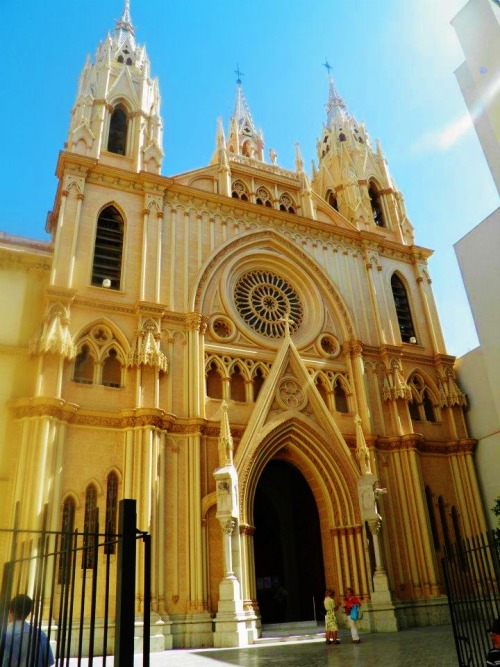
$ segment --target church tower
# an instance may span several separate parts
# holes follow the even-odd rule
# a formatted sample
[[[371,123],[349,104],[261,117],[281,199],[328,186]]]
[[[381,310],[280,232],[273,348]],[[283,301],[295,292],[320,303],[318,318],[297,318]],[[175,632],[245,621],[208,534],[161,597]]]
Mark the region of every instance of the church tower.
[[[359,124],[347,108],[334,83],[332,76],[328,75],[328,85],[327,121],[323,128],[322,135],[317,144],[318,170],[314,169],[313,189],[348,220],[352,222],[358,230],[373,230],[378,228],[387,238],[396,239],[408,246],[414,242],[413,228],[406,215],[403,198],[392,178],[378,140],[374,151],[369,136],[363,124]],[[328,71],[331,67],[326,63]]]
[[[145,47],[137,45],[130,14],[130,1],[126,0],[124,10],[114,29],[98,47],[94,63],[88,59],[80,77],[76,100],[72,113],[66,149],[70,152],[86,156],[127,169],[160,173],[163,155],[162,148],[162,120],[160,116],[160,98],[157,80],[151,78],[149,61]]]

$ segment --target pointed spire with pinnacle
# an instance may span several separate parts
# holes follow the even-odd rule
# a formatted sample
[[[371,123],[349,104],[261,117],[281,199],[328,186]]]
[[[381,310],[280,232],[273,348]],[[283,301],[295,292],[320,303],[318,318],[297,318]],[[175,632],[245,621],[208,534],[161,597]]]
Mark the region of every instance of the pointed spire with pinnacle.
[[[324,65],[328,72],[328,86],[329,92],[327,106],[326,104],[327,112],[327,124],[329,127],[337,120],[347,121],[350,117],[344,102],[337,90],[331,74],[331,67],[326,58]]]
[[[230,428],[228,413],[228,405],[224,400],[222,403],[222,411],[220,431],[218,451],[219,449],[219,462],[221,466],[233,465],[233,441]]]
[[[119,20],[116,22],[116,26],[113,32],[113,37],[119,42],[123,41],[124,34],[127,36],[134,36],[134,30],[131,18],[130,11],[130,0],[125,0],[124,10]]]
[[[264,143],[262,133],[256,129],[249,107],[243,92],[241,77],[243,75],[238,66],[234,73],[237,75],[236,85],[237,83],[236,100],[234,110],[230,124],[230,129],[228,142],[229,152],[258,160],[263,161],[263,153]]]
[[[355,423],[357,456],[360,462],[360,464],[362,475],[372,475],[369,451],[366,442],[362,427],[362,421],[358,414],[354,419]]]

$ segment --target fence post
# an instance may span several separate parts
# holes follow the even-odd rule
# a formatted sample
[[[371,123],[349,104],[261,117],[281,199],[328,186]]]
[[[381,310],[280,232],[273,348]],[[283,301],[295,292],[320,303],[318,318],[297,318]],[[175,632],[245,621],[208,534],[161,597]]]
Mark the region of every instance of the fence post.
[[[136,577],[136,500],[124,499],[119,502],[119,534],[117,560],[116,604],[115,639],[114,662],[115,667],[133,667],[134,661],[134,637]]]

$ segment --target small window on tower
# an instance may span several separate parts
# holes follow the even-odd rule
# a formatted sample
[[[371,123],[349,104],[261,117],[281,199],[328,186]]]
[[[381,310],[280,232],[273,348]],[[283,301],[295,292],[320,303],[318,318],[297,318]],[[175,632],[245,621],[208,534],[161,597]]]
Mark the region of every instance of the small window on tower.
[[[333,208],[338,211],[338,205],[337,198],[334,192],[330,190],[327,192],[327,196],[326,198],[329,205]]]
[[[92,285],[115,289],[120,289],[123,242],[123,219],[117,210],[113,206],[109,206],[100,213],[97,223],[92,276]]]
[[[126,154],[127,131],[128,119],[125,109],[121,104],[114,109],[114,110],[111,116],[108,141],[108,151],[115,154],[124,155]]]
[[[404,285],[400,278],[394,273],[391,278],[391,284],[398,322],[402,341],[406,343],[413,342],[415,338],[415,334],[409,302],[406,290]]]
[[[368,192],[371,206],[372,210],[373,219],[376,225],[380,227],[386,227],[383,211],[382,204],[381,196],[380,192],[376,186],[372,181],[369,186]]]

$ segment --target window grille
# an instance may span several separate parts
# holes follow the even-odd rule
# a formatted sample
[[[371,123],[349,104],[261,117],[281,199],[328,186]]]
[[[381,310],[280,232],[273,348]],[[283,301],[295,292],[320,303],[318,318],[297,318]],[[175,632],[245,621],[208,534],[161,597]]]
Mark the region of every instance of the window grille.
[[[105,281],[110,281],[110,287],[113,289],[120,289],[123,242],[123,219],[117,210],[113,206],[109,206],[101,212],[98,218],[95,243],[92,276],[92,285],[101,286],[106,286]]]
[[[405,288],[399,277],[394,273],[391,279],[391,284],[396,311],[402,341],[408,343],[411,338],[415,338],[415,334],[414,329],[409,302]]]

